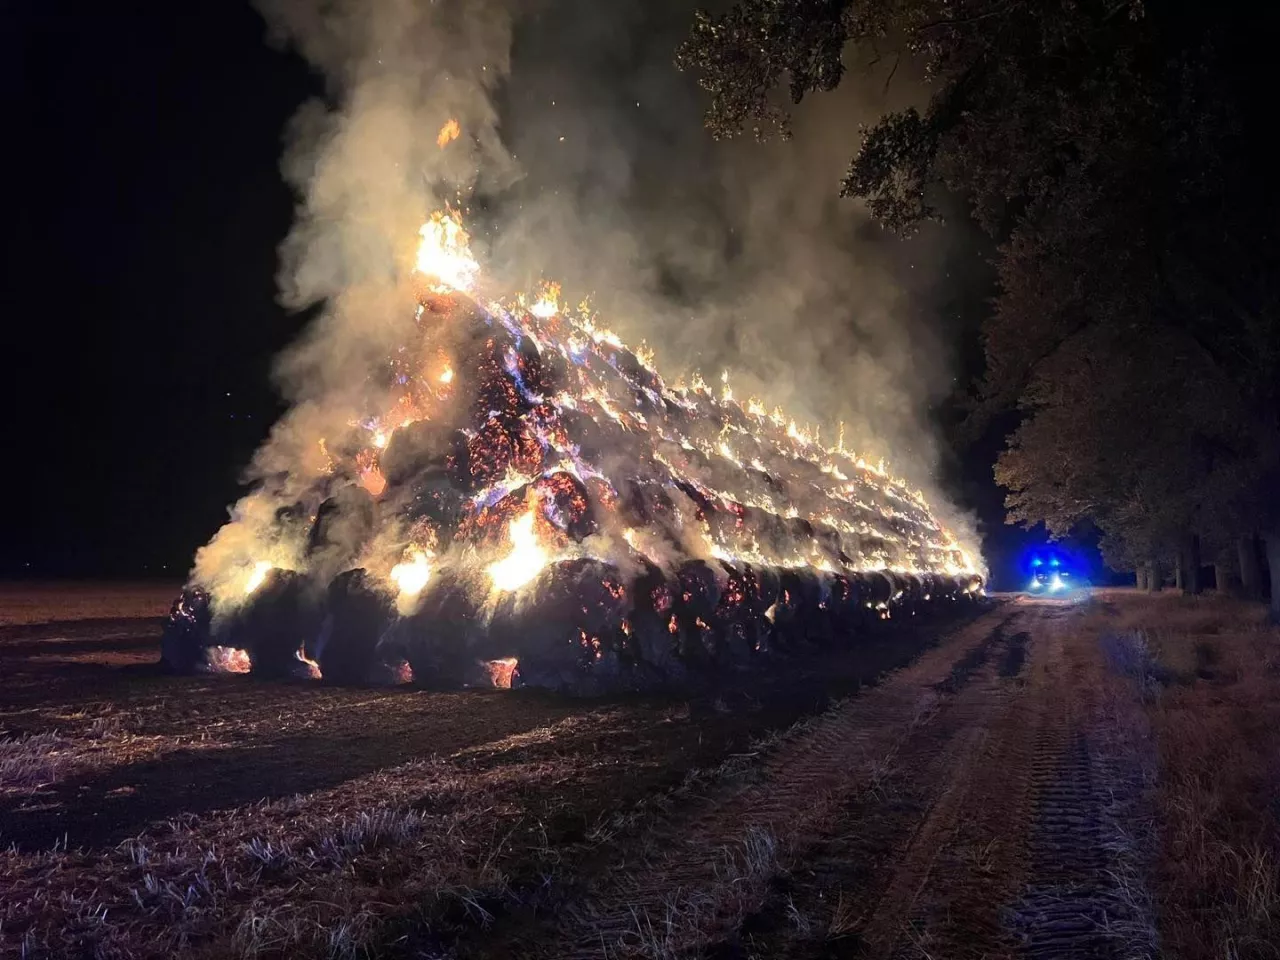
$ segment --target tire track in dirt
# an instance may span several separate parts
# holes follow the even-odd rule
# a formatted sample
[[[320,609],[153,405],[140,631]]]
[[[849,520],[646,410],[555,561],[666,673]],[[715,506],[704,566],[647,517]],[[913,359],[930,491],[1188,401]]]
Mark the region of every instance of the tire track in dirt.
[[[1034,765],[1040,733],[1061,711],[1057,708],[1063,673],[1061,639],[1037,609],[1020,615],[1017,633],[1011,626],[955,697],[941,703],[936,717],[913,732],[900,750],[894,774],[875,789],[850,798],[829,828],[830,840],[817,840],[807,848],[768,909],[743,926],[743,949],[748,956],[806,958],[844,957],[979,960],[1015,957],[1020,941],[1006,924],[1006,905],[1018,899],[1029,872],[1027,844],[1035,809]],[[969,665],[966,657],[956,664],[956,672]]]
[[[1008,936],[1002,930],[997,906],[1016,875],[1017,839],[1030,807],[1029,761],[1032,735],[1041,712],[1040,683],[1021,678],[1031,634],[1021,631],[1004,636],[996,659],[958,696],[945,725],[921,731],[922,738],[949,736],[949,742],[933,764],[903,773],[914,795],[929,797],[915,824],[890,859],[888,873],[877,878],[873,890],[880,891],[867,918],[854,931],[864,956],[880,958],[897,956],[992,957],[1007,953]]]
[[[1126,830],[1114,814],[1135,786],[1123,768],[1125,758],[1109,755],[1096,706],[1101,681],[1095,637],[1085,628],[1083,615],[1040,615],[1029,621],[1035,632],[1027,672],[995,684],[1008,695],[985,728],[968,732],[985,742],[943,773],[947,780],[906,849],[896,858],[884,894],[861,932],[864,957],[944,957],[948,960],[1143,958],[1154,956],[1141,905],[1132,903],[1120,877],[1134,875],[1122,848]],[[1003,678],[1027,657],[1029,633],[1008,636],[998,670]],[[992,691],[992,685],[970,687],[973,698]]]
[[[884,891],[860,933],[862,957],[929,957],[990,959],[1013,956],[1017,944],[1003,924],[1002,905],[1016,897],[1026,870],[1025,841],[1034,806],[1034,786],[1031,770],[1037,736],[1048,714],[1048,691],[1056,681],[1060,648],[1038,631],[1036,642],[1026,630],[1007,635],[997,662],[969,692],[969,702],[956,721],[969,724],[957,737],[967,749],[949,751],[949,762],[921,772],[925,783],[915,790],[932,790],[937,799],[929,806],[911,838],[893,859],[889,876],[876,884]],[[941,780],[930,788],[927,783],[931,775]],[[1037,623],[1028,616],[1024,627]]]
[[[1023,934],[1025,955],[1040,960],[1071,957],[1117,957],[1105,929],[1108,915],[1105,875],[1108,863],[1102,845],[1100,801],[1083,733],[1062,722],[1047,730],[1039,740],[1033,770],[1037,783],[1038,801],[1030,848],[1034,881],[1017,907],[1012,925]]]
[[[513,931],[500,946],[488,943],[485,956],[518,955],[523,957],[592,958],[638,953],[647,928],[672,928],[689,909],[705,911],[698,923],[711,939],[718,926],[733,930],[741,915],[724,916],[716,896],[734,885],[735,878],[726,874],[726,851],[743,850],[743,840],[769,838],[785,849],[821,836],[842,800],[877,783],[885,765],[920,725],[929,723],[939,702],[952,701],[1003,638],[1003,628],[1016,612],[998,609],[961,629],[878,686],[824,714],[760,762],[752,782],[728,786],[705,797],[692,811],[658,826],[639,842],[615,851],[612,867],[592,896],[584,898],[551,929]]]
[[[1128,900],[1119,878],[1126,873],[1125,854],[1115,842],[1116,824],[1108,813],[1136,787],[1102,747],[1103,731],[1097,727],[1098,654],[1094,636],[1077,637],[1070,678],[1060,685],[1054,717],[1039,734],[1031,767],[1038,799],[1028,845],[1030,883],[1010,912],[1009,925],[1021,940],[1020,955],[1035,960],[1073,960],[1079,958],[1139,960],[1155,955],[1150,943],[1144,943],[1142,930],[1151,920]]]

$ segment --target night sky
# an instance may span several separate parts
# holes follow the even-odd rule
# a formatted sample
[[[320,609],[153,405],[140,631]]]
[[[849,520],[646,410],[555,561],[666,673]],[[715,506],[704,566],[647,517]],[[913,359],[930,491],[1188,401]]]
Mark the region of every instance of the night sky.
[[[269,382],[270,358],[299,332],[304,319],[286,314],[275,302],[276,247],[288,228],[294,203],[278,172],[281,129],[300,101],[321,88],[304,63],[264,45],[262,20],[249,6],[235,3],[157,4],[130,14],[104,5],[58,1],[7,12],[5,64],[18,129],[6,151],[18,169],[12,173],[6,241],[6,406],[11,432],[9,480],[14,485],[5,523],[0,573],[10,576],[184,576],[193,551],[222,522],[242,468],[282,407]]]
[[[159,4],[125,13],[99,4],[46,2],[7,11],[3,65],[10,97],[10,201],[5,234],[6,408],[9,412],[9,495],[0,556],[0,577],[155,577],[179,580],[239,494],[239,473],[284,407],[270,379],[272,359],[304,327],[307,317],[289,313],[276,303],[276,250],[292,219],[293,199],[279,174],[282,130],[302,100],[323,93],[323,82],[297,56],[266,45],[262,20],[247,3]],[[948,468],[946,480],[964,507],[976,509],[989,535],[987,550],[994,571],[1006,570],[1028,539],[1001,527],[1001,493],[989,479],[998,436]],[[975,330],[987,292],[969,287],[947,309]],[[980,357],[974,340],[964,347],[962,377],[973,377]]]

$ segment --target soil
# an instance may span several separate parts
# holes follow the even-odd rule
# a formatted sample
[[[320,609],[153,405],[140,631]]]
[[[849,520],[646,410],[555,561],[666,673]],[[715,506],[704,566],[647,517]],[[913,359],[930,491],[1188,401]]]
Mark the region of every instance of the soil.
[[[944,621],[900,623],[841,652],[817,651],[759,672],[721,677],[713,690],[575,701],[526,691],[436,692],[263,682],[245,676],[171,677],[156,670],[159,620],[109,618],[0,627],[0,737],[55,733],[72,745],[66,768],[36,789],[0,791],[0,842],[13,858],[66,848],[104,856],[128,838],[161,834],[167,822],[214,824],[229,814],[250,820],[266,801],[374,806],[390,777],[407,790],[423,761],[487,783],[485,813],[505,832],[489,856],[506,877],[502,896],[467,901],[466,917],[437,910],[386,918],[377,956],[587,957],[1098,957],[1146,955],[1115,931],[1142,927],[1141,898],[1118,881],[1130,866],[1109,818],[1118,790],[1098,715],[1103,661],[1086,618],[1111,615],[1101,603],[1003,599]],[[431,817],[443,801],[424,786],[412,808]]]
[[[54,731],[75,738],[100,717],[113,718],[130,740],[115,751],[120,762],[99,763],[30,797],[0,795],[0,842],[35,851],[59,842],[90,848],[115,844],[157,822],[332,788],[349,780],[424,757],[463,757],[468,764],[536,762],[543,754],[608,754],[614,761],[606,779],[629,767],[626,783],[604,788],[616,803],[679,784],[689,770],[717,764],[761,735],[826,708],[831,699],[856,692],[933,644],[946,622],[922,629],[892,628],[840,654],[806,656],[775,672],[724,677],[711,691],[574,700],[532,691],[431,692],[406,688],[333,687],[303,681],[263,682],[248,676],[174,677],[157,666],[161,618],[85,619],[0,627],[0,738]],[[574,735],[534,736],[530,745],[507,747],[508,740],[578,721]],[[599,812],[593,809],[569,818],[580,821]],[[600,785],[585,784],[588,795]]]

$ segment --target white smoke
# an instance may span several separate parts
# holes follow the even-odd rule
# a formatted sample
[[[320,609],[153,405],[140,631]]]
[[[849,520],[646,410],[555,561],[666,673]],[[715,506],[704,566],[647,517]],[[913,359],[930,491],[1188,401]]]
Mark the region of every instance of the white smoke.
[[[232,521],[198,554],[193,577],[229,597],[258,561],[293,566],[305,549],[306,522],[280,528],[281,507],[309,517],[336,482],[326,471],[353,441],[352,412],[379,406],[378,367],[413,333],[411,274],[416,230],[431,210],[478,201],[489,247],[488,270],[496,287],[529,288],[540,276],[563,279],[571,294],[594,293],[606,321],[633,342],[646,337],[671,380],[683,370],[733,368],[736,396],[757,395],[823,427],[823,441],[834,442],[838,421],[847,422],[845,441],[921,484],[937,462],[928,409],[951,388],[951,351],[913,281],[942,259],[937,235],[908,250],[880,235],[859,205],[838,198],[838,182],[859,141],[858,125],[921,94],[906,65],[888,86],[889,63],[851,77],[839,92],[803,105],[792,142],[713,144],[698,121],[703,104],[691,78],[675,73],[672,54],[692,18],[688,5],[641,0],[541,2],[524,7],[519,22],[511,0],[257,0],[273,41],[298,52],[326,78],[326,96],[302,105],[286,132],[282,173],[299,198],[294,226],[281,246],[280,299],[290,309],[317,309],[308,333],[278,361],[278,380],[291,408],[256,455],[246,477],[259,487],[233,508]],[[450,118],[459,121],[461,136],[442,151],[435,135]],[[393,552],[398,538],[384,527],[377,542]]]

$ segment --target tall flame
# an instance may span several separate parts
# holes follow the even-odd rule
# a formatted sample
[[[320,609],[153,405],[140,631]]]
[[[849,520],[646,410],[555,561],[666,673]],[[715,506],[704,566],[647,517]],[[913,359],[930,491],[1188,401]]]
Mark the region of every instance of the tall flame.
[[[401,612],[406,612],[406,608],[411,606],[428,583],[431,575],[431,559],[427,552],[418,547],[411,547],[408,552],[408,558],[392,567],[389,574],[390,579],[398,589],[397,605]]]
[[[245,584],[244,593],[246,596],[252,594],[263,584],[273,567],[271,563],[267,561],[258,561],[254,565]]]
[[[451,211],[438,211],[418,230],[421,238],[414,266],[418,272],[437,281],[439,285],[435,289],[440,292],[458,290],[469,293],[473,290],[480,267],[470,252],[470,238],[457,214]]]
[[[497,589],[504,591],[515,591],[533,580],[549,561],[548,553],[539,543],[534,529],[535,515],[530,511],[509,523],[509,533],[512,549],[505,558],[490,565],[487,571]]]

